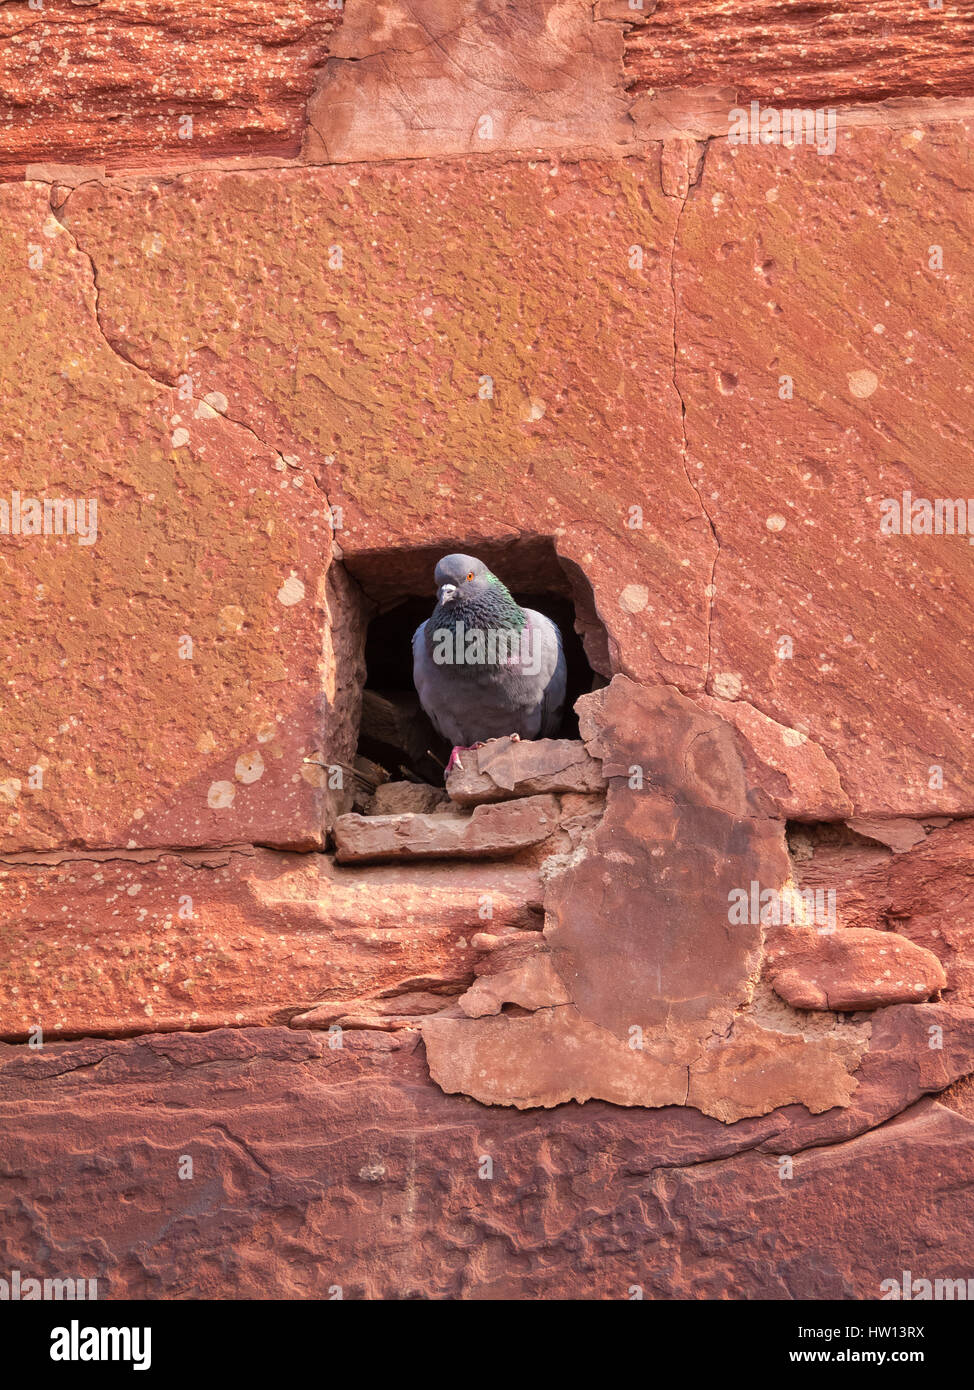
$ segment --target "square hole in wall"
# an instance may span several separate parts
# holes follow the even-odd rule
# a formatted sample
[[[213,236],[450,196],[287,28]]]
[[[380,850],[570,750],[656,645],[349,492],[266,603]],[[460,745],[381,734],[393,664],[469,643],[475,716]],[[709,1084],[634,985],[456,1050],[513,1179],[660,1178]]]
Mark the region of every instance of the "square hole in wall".
[[[551,618],[560,629],[567,666],[566,695],[559,737],[578,738],[578,722],[572,706],[579,695],[604,685],[610,677],[607,638],[596,611],[591,585],[578,566],[558,555],[551,537],[523,537],[508,541],[458,540],[431,547],[344,554],[344,566],[365,597],[367,625],[364,648],[365,675],[357,754],[382,768],[393,779],[419,780],[441,788],[451,745],[437,733],[421,706],[413,681],[412,636],[418,625],[430,617],[436,604],[435,566],[444,555],[459,552],[481,559],[504,583],[521,606],[533,608]]]

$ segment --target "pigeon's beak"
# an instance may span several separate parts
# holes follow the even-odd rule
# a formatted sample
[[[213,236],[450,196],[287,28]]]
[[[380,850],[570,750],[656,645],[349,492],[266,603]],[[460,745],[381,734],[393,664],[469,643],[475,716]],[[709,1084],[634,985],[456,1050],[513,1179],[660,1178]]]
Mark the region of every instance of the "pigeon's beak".
[[[438,599],[441,604],[446,604],[454,600],[457,593],[457,586],[451,583],[445,583],[438,589]]]

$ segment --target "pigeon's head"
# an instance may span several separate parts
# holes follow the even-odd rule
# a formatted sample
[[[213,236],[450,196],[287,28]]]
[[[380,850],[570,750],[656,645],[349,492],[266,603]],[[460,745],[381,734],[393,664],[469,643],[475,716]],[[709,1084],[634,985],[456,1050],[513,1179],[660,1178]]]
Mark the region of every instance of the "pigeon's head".
[[[488,591],[489,587],[497,584],[496,578],[480,560],[468,555],[456,553],[446,556],[439,561],[434,572],[438,601],[442,606],[458,601],[468,602],[475,601]]]

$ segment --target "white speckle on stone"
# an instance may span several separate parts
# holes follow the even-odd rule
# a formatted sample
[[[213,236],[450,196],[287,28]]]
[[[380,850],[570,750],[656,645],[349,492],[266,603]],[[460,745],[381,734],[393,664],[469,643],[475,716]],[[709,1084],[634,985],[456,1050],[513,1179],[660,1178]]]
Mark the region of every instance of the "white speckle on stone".
[[[725,672],[716,674],[713,681],[714,692],[719,698],[730,699],[735,699],[740,696],[743,686],[742,678],[738,673]]]
[[[626,613],[635,614],[646,609],[649,601],[649,591],[645,586],[636,584],[629,584],[622,591],[619,597],[619,605]]]
[[[214,409],[204,400],[198,403],[195,413],[195,417],[199,419],[214,419],[218,418],[218,412]]]
[[[277,725],[273,720],[259,727],[256,733],[256,738],[259,743],[268,743],[276,736],[277,730]]]
[[[303,582],[293,570],[290,575],[283,583],[277,594],[277,599],[282,605],[290,607],[300,602],[305,597],[305,587]]]
[[[773,532],[779,532],[783,530],[787,523],[786,518],[779,514],[771,514],[766,519],[765,525],[767,529]]]
[[[237,760],[235,767],[235,777],[244,784],[251,784],[260,779],[265,769],[265,765],[259,750],[241,755]]]
[[[228,634],[239,632],[243,626],[246,616],[244,609],[237,605],[227,605],[219,611],[217,618],[218,629],[222,632]]]
[[[793,747],[797,747],[807,742],[807,735],[794,728],[787,727],[782,730],[782,739],[786,746]]]
[[[16,800],[22,788],[22,784],[19,778],[10,778],[0,782],[0,800],[8,804],[13,804]]]
[[[848,374],[849,390],[854,397],[862,399],[872,396],[879,384],[879,380],[876,374],[866,368]]]
[[[218,781],[211,784],[206,798],[211,809],[225,809],[232,805],[236,790],[233,784],[228,781]]]
[[[173,448],[179,448],[188,444],[190,437],[188,430],[183,427],[178,427],[172,434],[171,440]]]
[[[226,397],[222,392],[217,391],[213,391],[206,394],[203,399],[206,405],[216,412],[221,414],[225,414],[228,408],[228,401]]]

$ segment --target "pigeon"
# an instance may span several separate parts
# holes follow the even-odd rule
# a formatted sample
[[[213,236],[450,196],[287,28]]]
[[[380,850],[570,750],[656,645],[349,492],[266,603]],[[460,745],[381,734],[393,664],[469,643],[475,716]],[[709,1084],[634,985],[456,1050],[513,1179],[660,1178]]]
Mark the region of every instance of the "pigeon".
[[[459,753],[504,735],[529,740],[558,735],[566,689],[566,664],[558,626],[544,614],[519,606],[503,583],[479,560],[466,554],[450,554],[440,560],[434,571],[438,600],[431,617],[417,628],[412,640],[414,682],[421,704],[438,732],[454,746],[446,770],[460,764]]]

